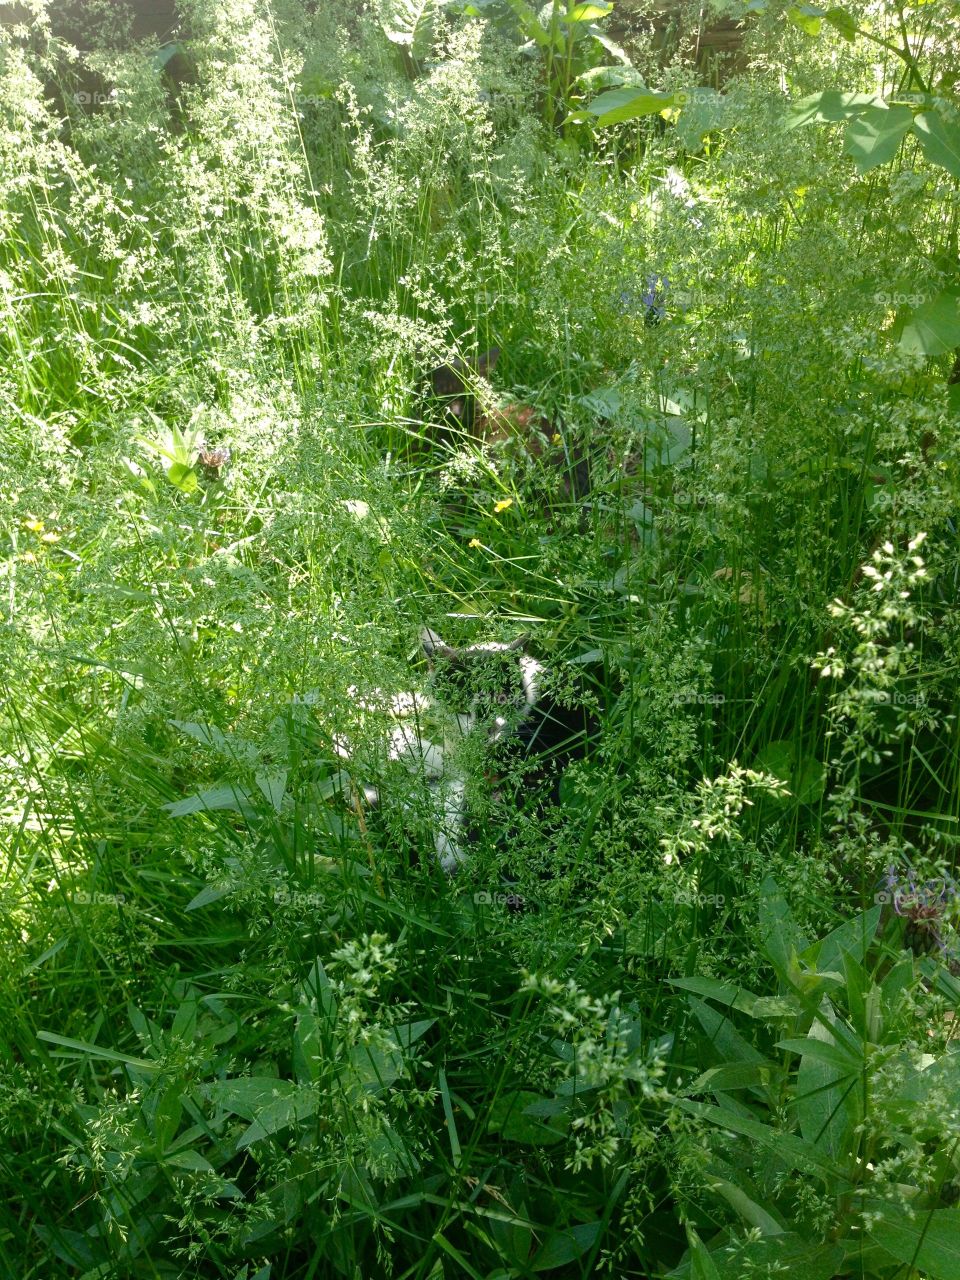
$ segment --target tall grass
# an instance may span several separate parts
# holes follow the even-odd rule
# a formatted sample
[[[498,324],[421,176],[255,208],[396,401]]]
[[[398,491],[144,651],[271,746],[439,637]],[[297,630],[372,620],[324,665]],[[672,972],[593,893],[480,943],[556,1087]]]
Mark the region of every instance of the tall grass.
[[[904,270],[950,248],[952,230],[915,169],[858,179],[828,136],[784,132],[777,123],[780,73],[854,83],[870,69],[859,43],[839,67],[769,30],[754,73],[727,91],[736,124],[706,155],[628,125],[609,146],[557,139],[542,126],[537,73],[500,23],[445,17],[432,58],[415,68],[386,37],[398,18],[375,7],[344,16],[294,0],[182,0],[190,79],[174,86],[145,50],[103,43],[77,67],[39,0],[22,28],[4,28],[0,83],[3,594],[0,1041],[0,1257],[9,1276],[279,1277],[767,1274],[780,1235],[791,1276],[942,1274],[883,1223],[928,1214],[934,1241],[955,1212],[951,1021],[956,1006],[957,660],[956,432],[938,365],[902,353],[883,297]],[[487,799],[481,761],[471,782],[484,820],[468,866],[451,881],[434,865],[425,798],[383,760],[389,717],[372,708],[428,681],[416,636],[426,623],[455,643],[532,635],[531,645],[572,689],[582,680],[603,727],[586,758],[567,769],[556,808]],[[421,393],[430,366],[499,345],[504,351],[485,398],[531,402],[591,449],[594,489],[576,510],[525,453],[441,440]],[[666,316],[652,325],[643,294],[662,279]],[[837,1048],[863,1048],[852,1076],[838,1074]]]

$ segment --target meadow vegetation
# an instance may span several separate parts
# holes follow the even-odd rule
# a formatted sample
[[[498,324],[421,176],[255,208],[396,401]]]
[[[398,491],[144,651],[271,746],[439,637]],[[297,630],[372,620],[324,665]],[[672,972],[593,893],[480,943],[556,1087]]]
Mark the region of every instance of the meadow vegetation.
[[[18,1280],[609,1277],[955,1280],[960,1273],[960,887],[959,583],[960,335],[958,33],[948,0],[901,8],[888,0],[828,11],[761,0],[716,9],[745,23],[736,75],[698,64],[691,40],[652,41],[644,5],[626,6],[613,40],[607,4],[293,0],[178,0],[183,37],[162,47],[132,42],[121,6],[27,0],[0,31],[0,690],[0,1271]],[[391,698],[429,683],[418,636],[426,625],[454,645],[528,638],[562,701],[585,703],[598,729],[547,805],[531,802],[520,759],[510,787],[485,788],[483,758],[468,759],[477,818],[469,862],[450,877],[435,864],[429,796],[384,756]],[[590,493],[571,497],[536,452],[441,430],[428,371],[499,347],[499,361],[470,385],[488,414],[520,402],[591,458]]]

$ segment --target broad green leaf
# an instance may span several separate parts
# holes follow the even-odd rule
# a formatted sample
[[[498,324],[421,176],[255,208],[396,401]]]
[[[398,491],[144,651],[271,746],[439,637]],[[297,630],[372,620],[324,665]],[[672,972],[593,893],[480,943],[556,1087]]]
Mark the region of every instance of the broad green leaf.
[[[766,877],[761,886],[760,921],[765,951],[782,981],[789,982],[796,963],[796,954],[806,948],[807,944],[797,928],[783,894],[772,877]]]
[[[226,734],[215,726],[210,724],[169,719],[168,723],[182,733],[219,753],[228,760],[252,762],[257,759],[258,753],[256,747],[246,740]]]
[[[177,489],[186,494],[191,494],[199,488],[199,480],[193,467],[184,463],[172,462],[166,473],[170,481]]]
[[[319,958],[314,963],[303,985],[302,992],[304,999],[308,1002],[315,1002],[320,1015],[324,1020],[329,1021],[336,1017],[337,1009],[337,1000],[331,983]]]
[[[913,113],[907,106],[898,106],[890,108],[871,107],[847,124],[844,141],[844,151],[852,157],[859,173],[864,174],[876,167],[892,160],[913,123]]]
[[[693,1227],[688,1222],[685,1226],[690,1255],[690,1272],[691,1280],[721,1280],[720,1275],[706,1247]]]
[[[854,1073],[862,1068],[862,1062],[855,1059],[833,1044],[824,1042],[813,1035],[813,1029],[825,1030],[820,1023],[814,1023],[810,1037],[789,1038],[777,1042],[776,1048],[789,1052],[806,1056],[835,1068],[847,1074]]]
[[[801,1134],[807,1140],[817,1145],[839,1163],[849,1154],[855,1120],[856,1089],[863,1066],[863,1056],[856,1060],[835,1045],[823,1020],[817,1019],[812,1025],[810,1034],[805,1040],[791,1039],[781,1041],[777,1047],[802,1054],[796,1078],[796,1107]],[[821,1018],[829,1023],[836,1022],[836,1015],[829,1000],[825,997],[820,1007]]]
[[[283,800],[286,793],[286,786],[288,775],[288,771],[284,769],[275,773],[257,772],[255,779],[258,788],[277,813],[281,811]]]
[[[936,356],[951,351],[960,344],[960,288],[953,287],[943,291],[917,308],[904,326],[899,344],[906,352],[928,356]]]
[[[930,162],[944,168],[955,178],[960,178],[960,121],[945,119],[936,109],[917,113],[913,121],[913,127],[924,154]]]
[[[149,55],[150,61],[157,70],[161,70],[175,57],[183,51],[183,46],[178,42],[168,42],[155,50]]]
[[[707,1257],[715,1269],[698,1273],[693,1264],[693,1250],[669,1276],[670,1280],[696,1280],[700,1275],[711,1280],[744,1280],[745,1276],[777,1276],[778,1280],[832,1280],[840,1273],[844,1255],[844,1246],[839,1243],[822,1244],[794,1233],[787,1233],[744,1241],[741,1236],[732,1239],[729,1232],[722,1232],[712,1242]]]
[[[421,1038],[436,1022],[435,1017],[398,1025],[390,1032],[401,1049],[409,1051],[413,1044]]]
[[[196,1151],[190,1149],[164,1156],[164,1161],[166,1165],[190,1171],[211,1173],[215,1173],[214,1166]]]
[[[619,62],[624,70],[632,70],[630,55],[603,31],[597,28],[590,28],[590,34],[608,54]]]
[[[848,11],[839,7],[835,7],[828,10],[824,15],[824,19],[838,31],[845,40],[853,41],[858,33],[858,27],[856,21]]]
[[[640,72],[629,66],[614,67],[610,66],[597,66],[588,68],[576,77],[576,83],[591,92],[597,92],[602,89],[627,86],[648,93],[648,87]],[[611,390],[615,392],[615,387],[603,390]],[[581,397],[585,400],[589,397]]]
[[[755,1228],[765,1237],[783,1236],[785,1229],[782,1222],[732,1181],[711,1175],[709,1184],[712,1192],[719,1194],[750,1227]]]
[[[153,1072],[159,1069],[159,1064],[146,1059],[138,1058],[84,1041],[69,1038],[41,1030],[36,1033],[39,1040],[64,1048],[72,1050],[91,1059],[116,1062],[131,1066],[141,1071]]]
[[[593,1247],[604,1225],[601,1221],[582,1224],[563,1231],[556,1231],[550,1234],[530,1264],[532,1270],[536,1272],[548,1271],[572,1263]]]
[[[712,1008],[691,995],[687,1000],[691,1009],[717,1053],[726,1065],[734,1063],[761,1063],[765,1061],[760,1053],[737,1032],[732,1022]]]
[[[678,1099],[675,1105],[702,1120],[710,1121],[722,1129],[727,1129],[753,1139],[776,1153],[786,1162],[798,1168],[812,1170],[818,1173],[829,1183],[834,1184],[842,1174],[837,1166],[814,1145],[791,1134],[746,1117],[724,1107]]]
[[[718,1003],[741,1011],[751,1016],[759,997],[732,984],[716,979],[697,977],[668,979],[669,984],[679,988],[714,1000]]]
[[[684,1092],[692,1095],[713,1092],[735,1091],[743,1089],[768,1089],[773,1079],[783,1074],[780,1068],[775,1064],[765,1060],[758,1063],[738,1063],[722,1065],[708,1069],[689,1085],[684,1088]]]
[[[362,1086],[372,1092],[378,1092],[394,1083],[407,1069],[404,1053],[433,1025],[433,1018],[396,1027],[387,1032],[379,1043],[359,1043],[352,1048],[349,1057],[350,1064]]]
[[[193,911],[217,901],[232,894],[234,889],[207,885],[194,896],[183,910],[188,912]]]
[[[597,125],[601,127],[648,115],[657,114],[667,108],[675,105],[675,95],[671,93],[662,93],[651,91],[639,91],[631,87],[608,90],[592,101],[583,111],[572,114],[580,119],[594,118]]]
[[[788,7],[786,15],[788,20],[806,34],[812,36],[819,36],[823,15],[823,11],[809,4]]]
[[[505,1094],[497,1098],[490,1110],[487,1131],[500,1134],[503,1139],[535,1146],[547,1146],[562,1141],[565,1135],[562,1129],[545,1124],[527,1111],[528,1107],[550,1100],[530,1091],[522,1090]]]
[[[787,113],[787,128],[795,128],[810,123],[832,123],[846,121],[861,114],[870,108],[882,105],[882,99],[875,95],[852,93],[829,90],[819,92],[799,100],[791,106]]]
[[[249,794],[236,784],[217,788],[203,790],[178,802],[171,802],[160,806],[174,818],[204,811],[227,810],[237,811],[245,815],[255,815],[256,811],[251,803]]]
[[[874,937],[882,910],[881,906],[874,906],[838,927],[800,953],[800,959],[805,963],[822,971],[837,969],[841,961],[841,953],[845,952],[862,964]]]
[[[237,1142],[237,1151],[242,1150],[265,1137],[270,1136],[296,1122],[309,1119],[320,1109],[321,1097],[317,1090],[290,1084],[290,1091],[276,1098],[256,1113],[255,1119]]]
[[[553,42],[550,34],[541,23],[537,14],[524,0],[508,0],[509,6],[517,20],[526,39],[534,41],[541,49],[546,50],[550,49]]]
[[[412,57],[419,62],[428,57],[434,45],[438,7],[437,0],[390,0],[383,15],[382,27],[388,40],[407,49]]]
[[[613,8],[612,4],[579,3],[570,11],[560,13],[560,21],[564,23],[575,23],[590,22],[604,18],[609,15]]]
[[[960,1280],[960,1209],[950,1208],[916,1212],[911,1219],[897,1203],[885,1203],[877,1206],[877,1212],[883,1215],[881,1221],[875,1222],[871,1219],[867,1229],[869,1236],[897,1262],[903,1266],[921,1272],[930,1280]]]
[[[199,1086],[199,1092],[220,1109],[251,1121],[257,1114],[280,1099],[288,1099],[296,1093],[298,1086],[292,1082],[269,1076],[254,1077],[250,1076],[208,1082]]]
[[[682,108],[675,126],[683,144],[690,151],[700,150],[703,138],[709,133],[726,128],[730,122],[730,106],[722,95],[707,89],[699,89],[694,96],[679,90],[675,95],[678,106]]]
[[[302,1010],[298,1013],[293,1043],[293,1069],[298,1082],[302,1084],[316,1083],[320,1077],[324,1063],[323,1046],[323,1025],[317,1015],[307,1010]]]

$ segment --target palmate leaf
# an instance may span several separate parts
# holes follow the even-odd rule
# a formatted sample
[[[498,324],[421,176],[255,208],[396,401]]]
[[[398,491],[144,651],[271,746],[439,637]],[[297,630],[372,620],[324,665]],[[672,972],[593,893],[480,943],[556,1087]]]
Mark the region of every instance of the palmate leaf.
[[[914,130],[927,160],[946,169],[952,176],[960,178],[960,122],[947,120],[935,110],[918,112],[913,121]]]
[[[960,344],[960,289],[950,288],[925,302],[915,310],[909,320],[904,323],[900,337],[900,347],[910,353],[928,356],[936,356],[951,351]]]
[[[406,49],[416,62],[421,62],[428,57],[435,43],[437,18],[439,11],[438,0],[389,0],[384,8],[381,25],[388,40]]]
[[[847,124],[844,141],[844,151],[852,157],[859,173],[863,174],[893,159],[913,123],[913,114],[908,106],[895,106],[890,108],[871,107]]]
[[[819,35],[823,15],[823,11],[810,4],[802,4],[789,7],[786,14],[788,20],[808,35],[813,36]]]
[[[834,123],[855,118],[870,108],[882,105],[882,100],[876,95],[829,90],[816,93],[799,100],[791,106],[787,113],[787,127],[791,129],[812,123]]]

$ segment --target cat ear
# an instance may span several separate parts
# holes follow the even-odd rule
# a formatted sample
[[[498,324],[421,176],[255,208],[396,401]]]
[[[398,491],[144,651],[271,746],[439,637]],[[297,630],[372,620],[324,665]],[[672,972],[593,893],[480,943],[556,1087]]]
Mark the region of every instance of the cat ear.
[[[421,646],[428,657],[439,657],[450,660],[457,657],[457,650],[446,644],[436,632],[429,628],[423,628],[420,634]]]
[[[477,374],[484,376],[493,371],[496,365],[500,355],[500,347],[493,347],[479,357],[476,363],[475,370]]]
[[[434,394],[439,397],[455,396],[467,389],[473,376],[485,376],[495,368],[500,355],[500,348],[494,346],[473,360],[454,357],[449,362],[434,369],[428,375]]]

